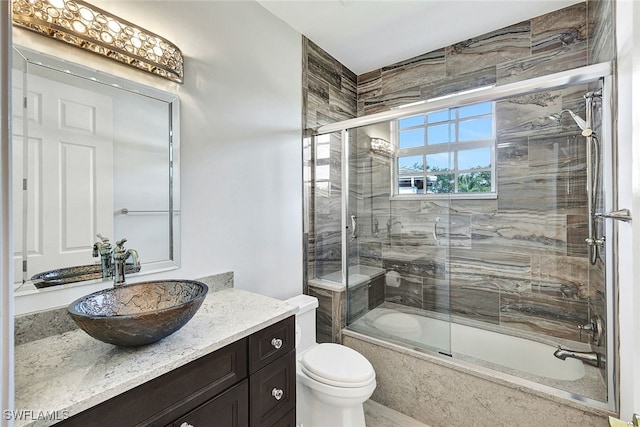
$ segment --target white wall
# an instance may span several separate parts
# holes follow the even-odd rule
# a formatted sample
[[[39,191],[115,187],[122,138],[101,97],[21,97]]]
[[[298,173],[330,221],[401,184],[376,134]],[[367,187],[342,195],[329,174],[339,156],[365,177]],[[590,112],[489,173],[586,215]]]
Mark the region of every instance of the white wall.
[[[235,286],[278,298],[285,298],[302,292],[302,211],[301,106],[301,36],[254,1],[127,1],[99,0],[92,3],[169,39],[182,49],[185,59],[185,84],[179,85],[22,30],[14,30],[14,42],[178,94],[181,99],[181,161],[182,267],[178,270],[141,278],[193,278],[229,271],[235,272]],[[67,304],[78,295],[65,290],[40,298],[37,304],[34,295],[16,299],[16,314]]]
[[[640,27],[640,4],[632,0],[618,0],[617,5],[617,18],[618,110],[618,148],[619,164],[618,183],[619,193],[618,208],[630,208],[634,219],[631,223],[619,223],[619,284],[620,378],[620,419],[630,421],[634,412],[640,412],[640,263],[638,258],[640,254]]]

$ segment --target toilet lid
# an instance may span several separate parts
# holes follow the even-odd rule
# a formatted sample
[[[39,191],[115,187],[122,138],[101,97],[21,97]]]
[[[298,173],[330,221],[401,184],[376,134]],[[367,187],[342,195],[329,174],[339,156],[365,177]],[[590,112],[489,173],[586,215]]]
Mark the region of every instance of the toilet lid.
[[[369,361],[359,353],[347,347],[341,345],[329,343],[324,343],[316,346],[304,353],[300,361],[302,371],[310,377],[320,382],[330,385],[341,387],[362,387],[370,384],[375,378],[375,372]]]

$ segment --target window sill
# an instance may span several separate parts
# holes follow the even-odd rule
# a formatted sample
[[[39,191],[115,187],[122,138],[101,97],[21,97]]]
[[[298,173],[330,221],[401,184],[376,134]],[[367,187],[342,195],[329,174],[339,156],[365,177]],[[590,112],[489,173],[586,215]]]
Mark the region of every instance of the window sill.
[[[392,195],[389,200],[461,200],[486,200],[497,199],[498,197],[497,193],[493,192],[494,193],[450,193],[428,194],[412,194]]]

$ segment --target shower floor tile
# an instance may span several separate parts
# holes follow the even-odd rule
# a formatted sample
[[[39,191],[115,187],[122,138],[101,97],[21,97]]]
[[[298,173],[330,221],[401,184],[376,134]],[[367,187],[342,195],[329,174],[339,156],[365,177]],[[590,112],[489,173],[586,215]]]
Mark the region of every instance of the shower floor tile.
[[[406,415],[389,408],[369,399],[364,404],[365,419],[367,427],[430,427]]]

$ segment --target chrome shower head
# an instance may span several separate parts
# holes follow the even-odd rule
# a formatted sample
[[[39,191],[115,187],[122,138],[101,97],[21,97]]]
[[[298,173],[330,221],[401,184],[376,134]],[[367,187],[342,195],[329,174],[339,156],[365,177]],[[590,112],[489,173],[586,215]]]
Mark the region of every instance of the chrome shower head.
[[[576,114],[571,110],[565,109],[558,112],[547,117],[554,121],[559,122],[562,114],[566,112],[570,114],[570,115],[574,121],[583,132],[582,133],[583,136],[589,136],[594,132],[588,126],[585,120]]]

